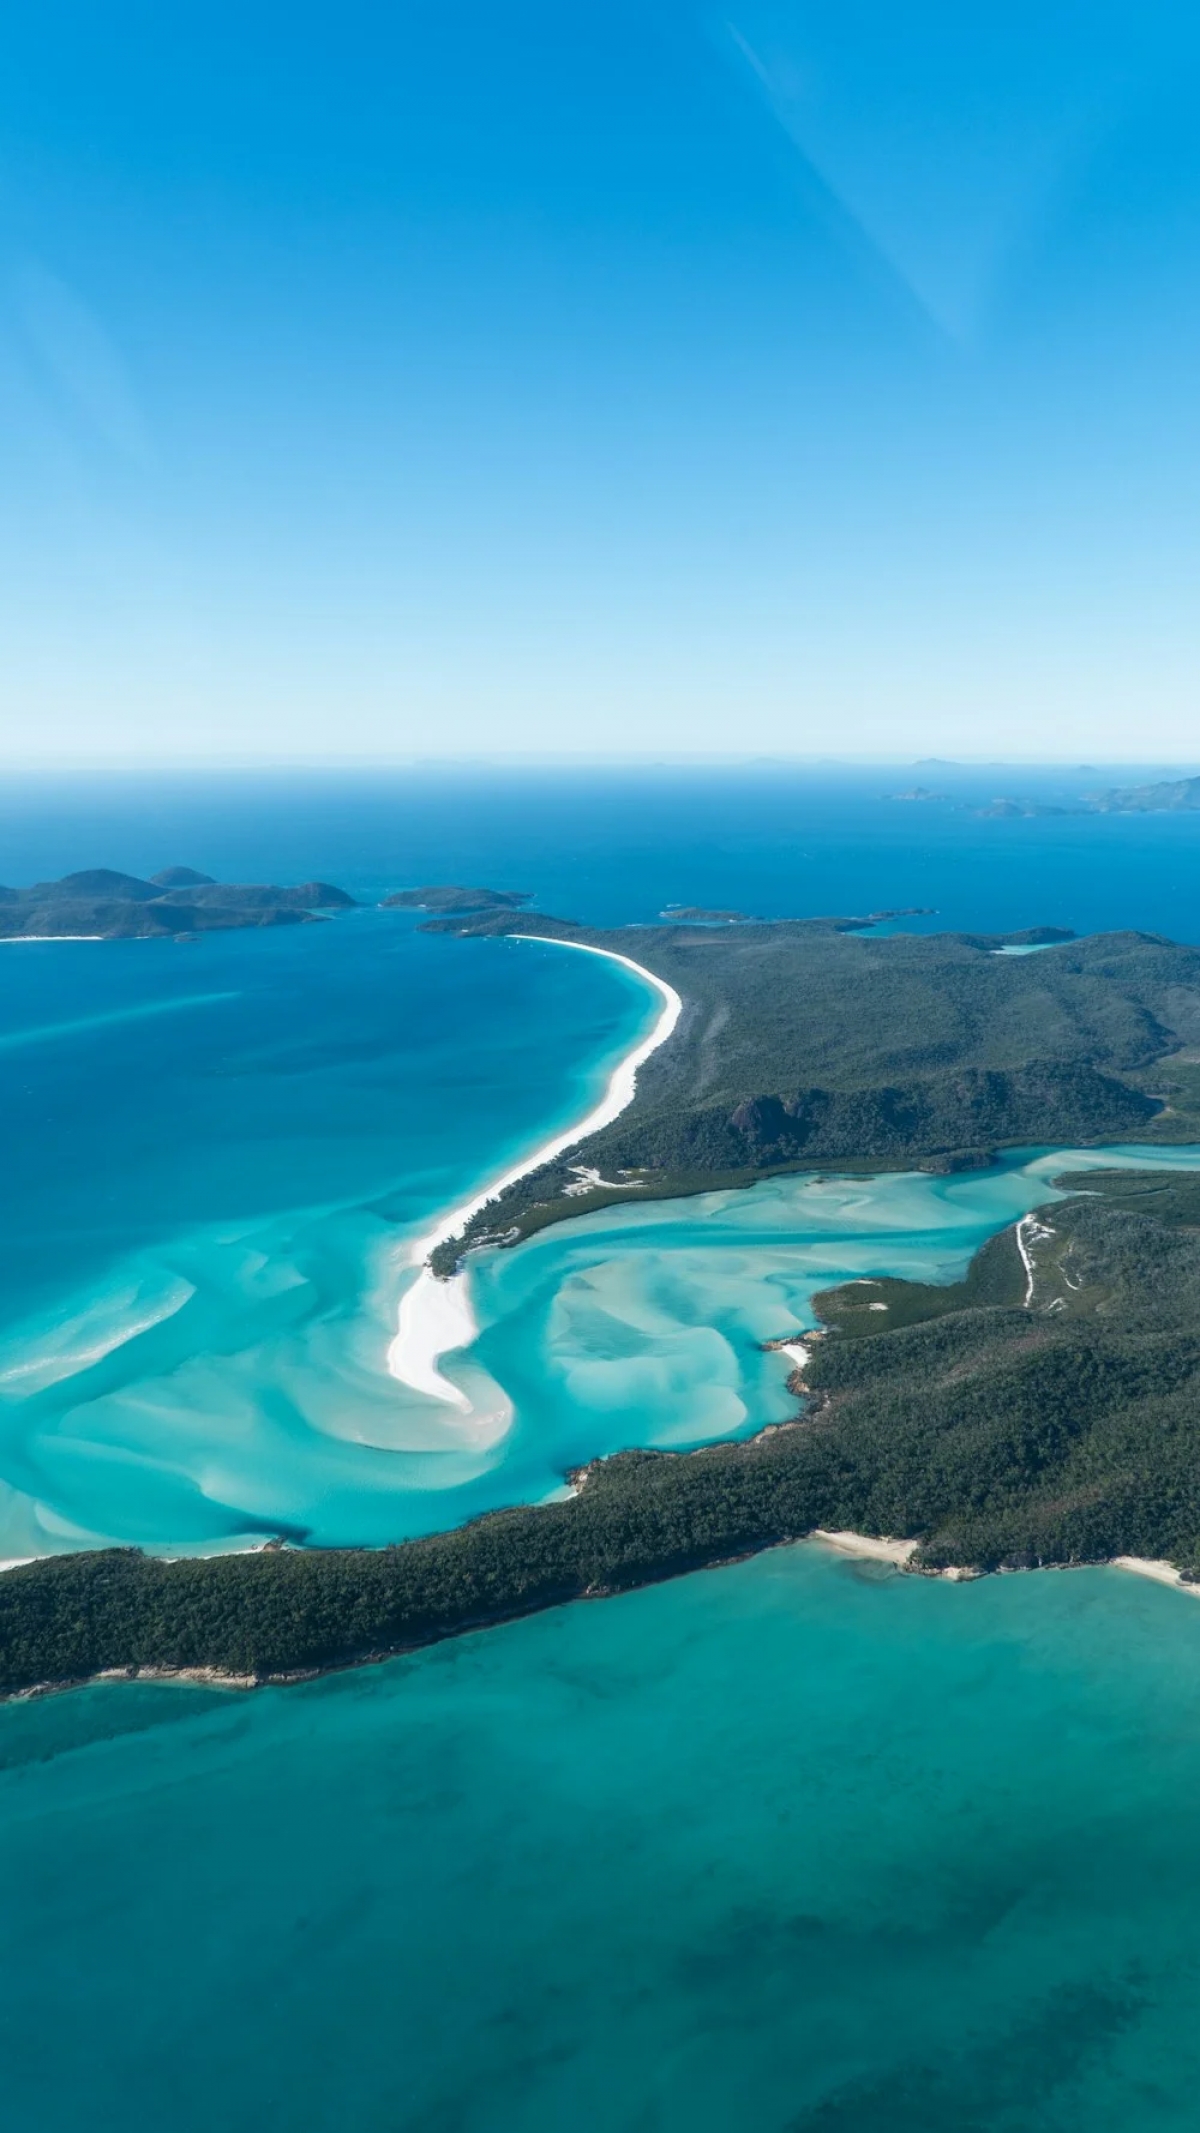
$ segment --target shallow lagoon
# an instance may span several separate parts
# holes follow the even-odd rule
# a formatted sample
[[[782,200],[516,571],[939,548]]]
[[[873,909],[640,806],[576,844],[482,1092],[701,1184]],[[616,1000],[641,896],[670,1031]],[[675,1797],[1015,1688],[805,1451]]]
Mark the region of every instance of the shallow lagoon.
[[[884,2123],[903,2133],[1178,2133],[1195,2125],[1200,1864],[1200,1607],[1187,1598],[1110,1570],[995,1578],[964,1586],[897,1576],[805,1545],[616,1600],[572,1608],[299,1689],[242,1697],[168,1686],[107,1686],[0,1711],[0,2036],[9,2122],[44,2133],[165,2125],[180,2133],[281,2124],[292,2133],[557,2133],[571,2125],[597,2133],[853,2133]]]
[[[479,1337],[443,1365],[473,1401],[469,1415],[398,1385],[386,1374],[386,1348],[404,1275],[394,1233],[376,1208],[327,1206],[194,1233],[114,1264],[101,1288],[75,1306],[11,1330],[0,1346],[0,1447],[5,1461],[0,1559],[106,1538],[166,1550],[232,1546],[269,1533],[323,1544],[376,1544],[454,1523],[499,1504],[546,1499],[574,1466],[628,1446],[676,1448],[753,1432],[796,1411],[785,1385],[792,1363],[761,1345],[812,1325],[811,1294],[838,1279],[887,1273],[932,1280],[956,1279],[986,1236],[1053,1195],[1052,1176],[1064,1166],[1146,1160],[1145,1151],[1040,1151],[981,1175],[776,1178],[744,1191],[607,1211],[549,1229],[512,1251],[490,1251],[471,1262]],[[1198,1158],[1188,1149],[1170,1159],[1190,1167]]]

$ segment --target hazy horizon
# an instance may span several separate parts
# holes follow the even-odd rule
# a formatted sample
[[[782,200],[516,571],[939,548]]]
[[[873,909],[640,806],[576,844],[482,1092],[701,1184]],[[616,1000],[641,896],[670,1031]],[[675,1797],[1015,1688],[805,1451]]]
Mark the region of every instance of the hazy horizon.
[[[271,776],[411,772],[463,773],[555,771],[752,770],[779,767],[799,771],[896,772],[930,770],[975,774],[989,771],[1097,778],[1110,771],[1144,778],[1200,775],[1200,756],[1150,757],[1143,755],[1103,756],[1088,764],[1069,757],[966,755],[955,757],[915,756],[901,752],[857,755],[806,755],[764,750],[738,752],[646,750],[606,754],[593,750],[502,753],[481,749],[465,754],[372,753],[267,755],[258,753],[211,755],[86,755],[0,758],[0,766],[9,778],[47,779],[100,775],[162,777],[195,773],[207,776]]]

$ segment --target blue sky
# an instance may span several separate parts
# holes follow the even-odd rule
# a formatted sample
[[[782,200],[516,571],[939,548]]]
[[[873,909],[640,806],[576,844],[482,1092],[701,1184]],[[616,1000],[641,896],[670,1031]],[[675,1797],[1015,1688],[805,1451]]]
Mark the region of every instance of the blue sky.
[[[675,0],[265,6],[261,0],[15,0],[0,41],[0,610],[4,756],[44,760],[691,752],[1187,759],[1195,750],[1200,653],[1200,16],[1181,5],[728,0],[728,13]]]

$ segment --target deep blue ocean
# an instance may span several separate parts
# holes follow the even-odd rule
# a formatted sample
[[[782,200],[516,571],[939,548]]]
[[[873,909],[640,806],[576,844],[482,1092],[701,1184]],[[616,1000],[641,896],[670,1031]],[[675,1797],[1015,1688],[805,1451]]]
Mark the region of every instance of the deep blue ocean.
[[[290,2128],[806,2128],[1181,2128],[1192,2125],[1200,1610],[1116,1572],[999,1580],[960,1590],[854,1570],[812,1547],[599,1607],[578,1608],[344,1679],[248,1699],[173,1687],[111,1685],[1,1711],[0,2051],[15,2127],[256,2126],[268,2112]],[[922,928],[1137,927],[1200,940],[1200,818],[1060,815],[984,820],[970,810],[1003,794],[1066,805],[1130,771],[807,770],[769,762],[735,769],[441,772],[11,783],[0,798],[0,881],[23,883],[80,867],[193,865],[223,879],[338,882],[363,906],[324,925],[195,941],[0,945],[0,1560],[117,1540],[173,1553],[261,1543],[381,1542],[560,1489],[566,1468],[627,1443],[683,1445],[750,1431],[789,1412],[785,1362],[759,1343],[805,1328],[812,1289],[842,1273],[956,1274],[989,1231],[1045,1198],[1062,1151],[1029,1151],[980,1178],[805,1181],[586,1218],[474,1266],[477,1340],[445,1365],[473,1402],[472,1419],[396,1384],[385,1365],[414,1235],[590,1105],[657,1011],[648,989],[616,966],[546,945],[433,938],[377,900],[396,887],[453,879],[530,891],[540,909],[616,926],[655,918],[670,902],[733,906],[764,917],[934,906]],[[893,799],[919,782],[944,799]]]

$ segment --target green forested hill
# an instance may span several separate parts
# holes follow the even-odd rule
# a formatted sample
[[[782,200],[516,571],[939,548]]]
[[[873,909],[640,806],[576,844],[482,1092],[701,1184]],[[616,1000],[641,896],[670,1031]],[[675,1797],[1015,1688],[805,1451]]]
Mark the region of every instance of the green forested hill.
[[[684,926],[631,928],[608,934],[531,916],[485,920],[444,930],[553,932],[630,956],[673,984],[686,1003],[677,1032],[642,1070],[634,1103],[609,1129],[519,1186],[474,1224],[468,1242],[528,1228],[605,1202],[605,1191],[565,1196],[574,1160],[596,1166],[606,1178],[636,1173],[645,1192],[662,1196],[812,1163],[957,1163],[982,1160],[999,1145],[1200,1135],[1200,1068],[1168,1063],[1200,1038],[1200,950],[1131,931],[1061,943],[1031,955],[998,955],[998,939],[964,935],[871,937],[848,932],[844,921],[790,922],[715,930]]]

